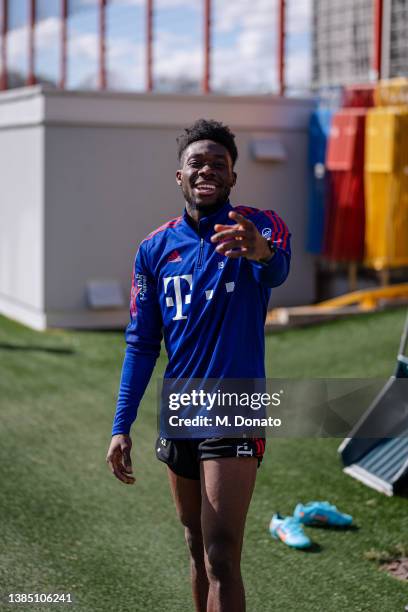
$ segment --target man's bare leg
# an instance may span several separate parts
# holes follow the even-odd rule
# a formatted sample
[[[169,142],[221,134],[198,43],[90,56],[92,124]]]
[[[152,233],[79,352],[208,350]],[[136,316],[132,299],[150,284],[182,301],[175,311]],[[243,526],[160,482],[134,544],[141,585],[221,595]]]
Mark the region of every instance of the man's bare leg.
[[[207,612],[245,612],[245,595],[240,568],[241,555],[246,516],[253,491],[257,472],[257,458],[238,458],[234,457],[201,461],[201,523],[205,552],[205,561],[209,583]]]
[[[185,478],[178,476],[168,468],[168,475],[171,489],[179,518],[185,529],[185,538],[190,552],[191,560],[191,574],[193,598],[196,612],[206,612],[207,608],[207,601],[209,585],[204,560],[204,550],[201,526],[201,494],[200,481]]]

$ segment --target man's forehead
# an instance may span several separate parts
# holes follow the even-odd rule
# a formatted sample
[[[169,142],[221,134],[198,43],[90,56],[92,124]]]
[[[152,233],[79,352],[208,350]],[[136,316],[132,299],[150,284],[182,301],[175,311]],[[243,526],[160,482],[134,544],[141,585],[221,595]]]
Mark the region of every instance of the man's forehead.
[[[210,140],[200,140],[192,143],[186,148],[185,153],[185,159],[189,158],[195,155],[210,155],[216,157],[225,158],[229,156],[228,150],[221,144],[217,142]]]

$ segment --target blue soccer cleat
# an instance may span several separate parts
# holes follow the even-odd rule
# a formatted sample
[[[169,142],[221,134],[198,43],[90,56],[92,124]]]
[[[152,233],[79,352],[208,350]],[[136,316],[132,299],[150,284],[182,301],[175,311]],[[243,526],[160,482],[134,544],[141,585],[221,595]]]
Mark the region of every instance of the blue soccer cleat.
[[[300,522],[306,525],[324,525],[344,527],[350,526],[352,522],[352,516],[341,512],[333,505],[326,501],[323,502],[315,501],[304,505],[300,503],[296,506],[294,513],[294,517]]]
[[[309,537],[304,532],[301,523],[293,517],[283,517],[278,513],[273,515],[270,524],[269,530],[273,538],[279,539],[287,545],[295,548],[302,549],[310,547],[312,543]]]

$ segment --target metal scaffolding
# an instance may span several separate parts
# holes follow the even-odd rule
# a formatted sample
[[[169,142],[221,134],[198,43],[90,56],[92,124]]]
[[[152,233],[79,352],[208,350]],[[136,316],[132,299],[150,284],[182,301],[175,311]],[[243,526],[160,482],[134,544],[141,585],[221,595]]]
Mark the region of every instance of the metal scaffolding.
[[[381,26],[381,19],[378,23],[374,18],[374,7],[378,5],[378,0],[332,0],[328,2],[324,0],[313,0],[313,84],[315,88],[368,81],[373,78],[374,57],[377,58],[377,52],[373,52],[377,37],[377,28]]]
[[[391,19],[389,37],[390,58],[389,61],[390,68],[389,77],[406,76],[408,73],[408,3],[404,0],[393,0],[391,7]]]
[[[361,82],[373,81],[382,78],[408,75],[408,4],[406,0],[329,0],[313,0],[313,84],[315,88]]]

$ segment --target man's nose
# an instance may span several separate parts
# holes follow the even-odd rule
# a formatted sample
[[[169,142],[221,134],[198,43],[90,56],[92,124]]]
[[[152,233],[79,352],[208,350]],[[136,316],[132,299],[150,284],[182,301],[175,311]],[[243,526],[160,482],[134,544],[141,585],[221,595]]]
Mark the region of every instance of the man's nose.
[[[211,166],[210,164],[206,164],[200,168],[199,173],[200,175],[204,175],[208,176],[209,175],[214,174],[214,170]]]

